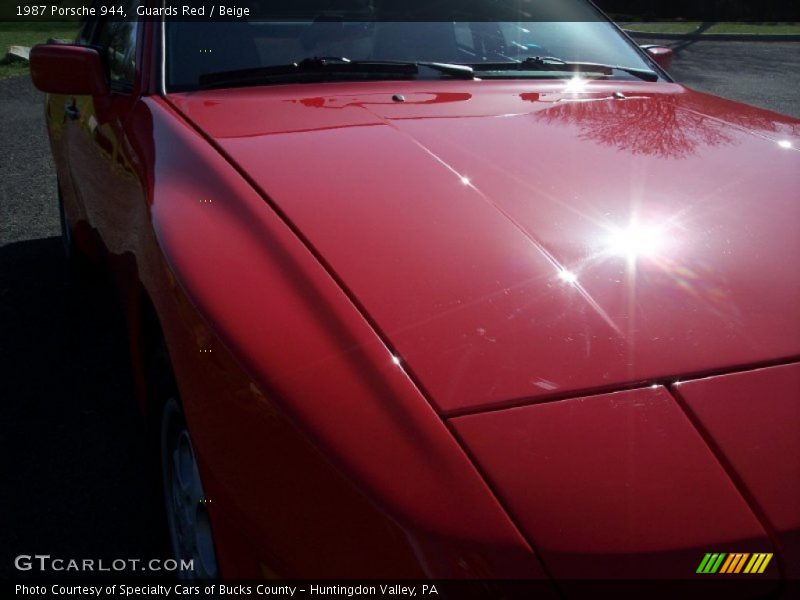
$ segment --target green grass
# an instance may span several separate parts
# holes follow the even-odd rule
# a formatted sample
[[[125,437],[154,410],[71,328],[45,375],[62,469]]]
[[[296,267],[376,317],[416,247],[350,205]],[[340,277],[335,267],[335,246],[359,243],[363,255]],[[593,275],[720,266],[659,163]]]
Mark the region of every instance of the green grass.
[[[800,34],[800,23],[795,23],[717,23],[707,30],[710,33],[741,33],[770,35],[771,34]]]
[[[788,34],[800,35],[800,23],[751,23],[729,22],[714,23],[702,33],[719,33],[752,34],[763,35]],[[670,22],[626,23],[622,25],[624,29],[635,31],[641,31],[661,33],[692,33],[700,27],[703,23],[688,21],[672,21]]]
[[[700,22],[650,22],[648,23],[623,23],[621,24],[624,29],[634,31],[642,31],[662,33],[689,33],[695,30],[700,26]]]
[[[24,74],[29,70],[26,62],[7,62],[5,57],[9,46],[15,45],[30,46],[45,42],[50,38],[74,39],[79,24],[72,22],[19,22],[15,23],[3,22],[0,25],[0,78]]]
[[[27,64],[23,63],[16,63],[10,64],[0,63],[0,79],[2,79],[19,75],[26,73],[28,70]]]

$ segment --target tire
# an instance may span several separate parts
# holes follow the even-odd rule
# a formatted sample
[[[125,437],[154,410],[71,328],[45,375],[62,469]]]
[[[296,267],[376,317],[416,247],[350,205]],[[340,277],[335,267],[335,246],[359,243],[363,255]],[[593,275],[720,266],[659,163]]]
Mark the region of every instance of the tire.
[[[164,504],[169,535],[173,556],[177,562],[193,560],[193,570],[177,571],[177,577],[182,580],[214,580],[218,578],[219,572],[212,532],[203,488],[186,422],[180,405],[174,397],[165,403],[162,413],[160,441]]]

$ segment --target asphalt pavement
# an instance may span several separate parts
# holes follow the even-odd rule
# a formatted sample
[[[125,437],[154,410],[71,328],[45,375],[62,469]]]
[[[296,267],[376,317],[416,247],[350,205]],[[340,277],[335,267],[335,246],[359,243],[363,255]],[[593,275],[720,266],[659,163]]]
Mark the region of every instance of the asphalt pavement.
[[[134,404],[124,325],[112,291],[102,278],[77,285],[69,283],[60,237],[54,171],[44,125],[42,97],[25,76],[0,81],[0,407],[0,578],[37,576],[34,572],[20,573],[13,568],[14,557],[21,554],[49,554],[54,557],[104,559],[108,565],[115,558],[167,558],[158,499],[154,492],[152,470],[148,468],[143,424]]]
[[[165,554],[159,510],[152,495],[152,473],[147,463],[143,427],[134,405],[123,323],[112,293],[102,280],[76,285],[68,283],[60,242],[53,168],[43,122],[42,98],[25,76],[0,81],[0,327],[0,458],[3,484],[0,493],[0,577],[18,576],[12,561],[17,554],[48,554],[70,558],[163,558]],[[699,89],[800,118],[800,43],[670,42],[677,52],[673,72],[677,80]]]
[[[657,43],[671,47],[675,53],[673,68],[670,73],[677,81],[695,89],[756,106],[800,119],[800,42],[683,41],[637,40],[638,43]]]

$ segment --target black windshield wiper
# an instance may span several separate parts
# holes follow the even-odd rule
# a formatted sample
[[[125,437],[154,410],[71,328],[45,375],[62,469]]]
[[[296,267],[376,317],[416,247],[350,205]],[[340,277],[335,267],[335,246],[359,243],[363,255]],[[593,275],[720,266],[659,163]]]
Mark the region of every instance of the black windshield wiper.
[[[316,57],[304,59],[296,64],[301,68],[309,69],[339,67],[350,68],[356,71],[361,70],[373,70],[379,73],[385,66],[410,69],[412,73],[418,73],[420,67],[428,68],[447,75],[468,79],[474,79],[474,69],[468,65],[426,61],[362,60],[351,60],[345,57]]]
[[[304,59],[293,63],[211,73],[200,75],[199,88],[206,89],[264,83],[288,79],[301,81],[327,75],[353,75],[376,74],[407,77],[419,75],[422,69],[426,68],[438,72],[443,75],[466,79],[474,79],[474,69],[466,65],[421,61],[381,61],[351,60],[345,57],[315,57]]]
[[[488,71],[496,72],[507,71],[543,71],[589,73],[599,73],[603,75],[612,75],[614,71],[621,71],[646,81],[654,82],[659,80],[659,75],[653,70],[628,67],[617,65],[610,65],[599,63],[565,61],[556,57],[540,57],[529,57],[519,62],[478,63],[470,65],[477,72]]]

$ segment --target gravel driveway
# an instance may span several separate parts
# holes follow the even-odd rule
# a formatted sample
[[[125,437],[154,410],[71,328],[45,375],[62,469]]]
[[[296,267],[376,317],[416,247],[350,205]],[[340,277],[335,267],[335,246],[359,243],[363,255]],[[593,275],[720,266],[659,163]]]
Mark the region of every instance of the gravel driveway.
[[[638,44],[650,43],[668,45],[676,54],[671,74],[677,81],[695,89],[800,118],[800,42],[735,42],[713,41],[683,42],[648,40],[637,40]]]

